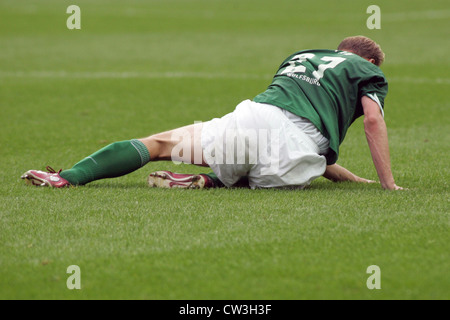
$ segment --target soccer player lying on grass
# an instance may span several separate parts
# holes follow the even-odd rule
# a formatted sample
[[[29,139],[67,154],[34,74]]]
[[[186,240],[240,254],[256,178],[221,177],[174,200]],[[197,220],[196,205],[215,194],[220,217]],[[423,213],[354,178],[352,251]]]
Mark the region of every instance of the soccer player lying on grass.
[[[357,36],[344,39],[339,45],[337,50],[307,50],[296,52],[283,61],[268,88],[253,99],[241,102],[234,111],[221,118],[152,135],[146,138],[115,142],[85,158],[67,170],[56,172],[48,166],[48,172],[29,170],[21,176],[31,185],[57,187],[83,185],[95,180],[117,177],[133,172],[151,161],[170,160],[210,167],[214,173],[193,175],[159,171],[150,174],[148,181],[151,186],[192,188],[229,187],[240,185],[244,179],[250,188],[293,187],[301,188],[310,184],[312,180],[321,176],[334,181],[374,182],[359,177],[337,164],[340,146],[350,125],[359,117],[364,115],[364,128],[372,157],[382,188],[394,190],[403,189],[395,184],[391,170],[387,131],[384,119],[383,107],[388,85],[384,75],[379,67],[384,59],[384,54],[378,45],[367,37]]]

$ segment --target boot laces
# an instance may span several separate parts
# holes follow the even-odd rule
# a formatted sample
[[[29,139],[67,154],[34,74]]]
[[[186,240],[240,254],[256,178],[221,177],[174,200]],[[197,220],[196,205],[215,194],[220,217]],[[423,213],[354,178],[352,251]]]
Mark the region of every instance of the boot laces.
[[[58,171],[54,170],[52,167],[48,166],[47,165],[46,169],[48,172],[53,174],[56,173],[58,174],[61,173],[62,169],[61,169]]]

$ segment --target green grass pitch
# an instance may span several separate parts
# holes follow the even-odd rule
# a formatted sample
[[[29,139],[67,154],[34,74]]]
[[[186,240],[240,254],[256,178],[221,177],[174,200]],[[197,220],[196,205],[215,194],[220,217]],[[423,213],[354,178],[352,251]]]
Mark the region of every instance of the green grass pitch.
[[[89,1],[44,0],[34,1],[0,0],[0,299],[300,299],[450,299],[449,176],[450,109],[449,98],[450,45],[448,38],[450,11],[448,1],[380,0],[375,3],[381,8],[381,29],[369,30],[366,25],[368,1],[211,0]],[[343,37],[360,34],[367,35],[382,45],[387,57],[382,67],[390,84],[384,115],[389,129],[392,165],[397,184],[410,189],[402,192],[384,192],[379,185],[336,184],[320,178],[304,191],[225,189],[207,190],[160,190],[146,188],[146,176],[153,170],[204,173],[204,168],[167,162],[153,163],[125,177],[95,182],[84,187],[59,190],[26,187],[19,176],[28,169],[66,168],[110,142],[135,138],[224,115],[240,102],[264,91],[281,61],[296,50],[311,48],[335,48]],[[362,177],[377,179],[360,119],[351,128],[341,148],[339,163]],[[68,30],[66,7],[76,3],[81,9],[81,30]],[[381,268],[381,289],[368,290],[366,269],[373,264]],[[69,290],[66,285],[69,265],[81,267],[81,290]]]

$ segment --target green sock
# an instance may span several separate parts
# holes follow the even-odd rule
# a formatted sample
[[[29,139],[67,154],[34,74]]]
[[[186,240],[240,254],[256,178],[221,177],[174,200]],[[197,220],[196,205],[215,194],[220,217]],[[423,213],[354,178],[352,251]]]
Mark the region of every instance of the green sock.
[[[118,177],[132,172],[142,167],[150,161],[150,155],[145,145],[139,140],[134,139],[132,140],[122,141],[113,143],[101,149],[77,163],[70,170],[65,170],[60,173],[61,177],[68,181],[73,185],[83,185],[92,181],[107,178]]]

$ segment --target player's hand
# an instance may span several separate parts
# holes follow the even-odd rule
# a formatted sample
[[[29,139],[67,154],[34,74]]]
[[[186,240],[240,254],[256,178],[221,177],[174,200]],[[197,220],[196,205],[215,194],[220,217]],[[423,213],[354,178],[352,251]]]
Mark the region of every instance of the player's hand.
[[[395,184],[391,187],[388,187],[384,189],[391,190],[407,190],[407,188],[405,188],[398,186]]]

